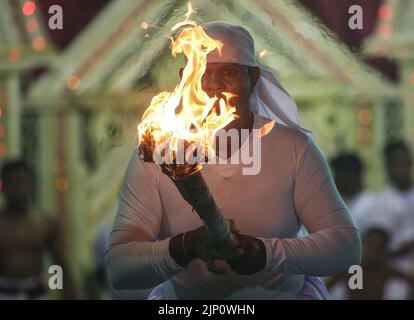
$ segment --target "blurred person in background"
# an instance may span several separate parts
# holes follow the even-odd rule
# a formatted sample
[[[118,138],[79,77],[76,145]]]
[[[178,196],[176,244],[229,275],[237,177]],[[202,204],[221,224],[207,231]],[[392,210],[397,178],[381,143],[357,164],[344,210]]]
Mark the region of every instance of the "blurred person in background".
[[[370,191],[364,187],[363,181],[364,173],[364,164],[357,154],[350,152],[343,152],[331,159],[330,163],[334,177],[335,183],[350,212],[353,219],[362,236],[365,231],[369,228],[372,222],[371,219],[375,204],[375,193]],[[339,277],[329,278],[327,283],[330,283],[329,291],[333,300],[345,300],[349,298],[347,282],[342,281],[338,281],[343,276]]]
[[[385,187],[376,194],[363,189],[363,164],[357,156],[352,154],[341,154],[331,161],[337,187],[347,204],[354,220],[362,235],[370,228],[375,227],[381,228],[389,235],[390,257],[390,262],[393,266],[406,272],[410,272],[413,268],[414,236],[414,187],[412,181],[412,158],[406,143],[399,141],[390,143],[384,148],[384,160],[389,182]],[[394,278],[389,281],[384,293],[385,299],[411,299],[413,290],[410,283],[400,278]],[[331,294],[334,299],[344,299],[346,295],[346,288],[339,283],[335,286],[331,285]]]
[[[383,222],[386,227],[390,229],[391,237],[391,244],[394,250],[406,242],[414,239],[414,188],[412,176],[412,157],[408,146],[402,141],[388,143],[384,149],[384,161],[389,183],[379,192],[378,199],[378,207],[377,220]]]
[[[340,282],[346,289],[346,298],[350,300],[376,300],[393,299],[389,295],[389,285],[393,283],[397,280],[410,287],[414,282],[414,274],[400,269],[393,264],[390,258],[389,243],[390,240],[389,235],[384,229],[376,227],[368,228],[363,237],[363,253],[361,266],[363,271],[363,289],[351,289],[348,285],[349,278],[353,275],[347,273],[330,278],[327,282],[327,286],[330,290]]]
[[[362,235],[370,225],[376,199],[375,197],[375,193],[365,188],[363,184],[364,169],[364,165],[360,158],[355,153],[341,153],[331,160],[331,165],[336,185],[340,193],[348,207],[356,225],[359,229]]]
[[[414,257],[413,252],[414,230],[414,188],[412,176],[412,156],[406,143],[402,141],[395,141],[386,145],[384,149],[384,162],[389,182],[378,194],[376,205],[375,214],[376,224],[382,226],[390,235],[390,247],[392,251],[393,260],[393,264],[406,271],[411,271],[413,268]],[[389,293],[394,299],[408,299],[412,298],[413,290],[406,284],[399,281],[394,281],[394,285],[390,286]]]
[[[60,265],[63,270],[63,298],[74,298],[74,292],[72,287],[71,278],[64,259],[65,252],[63,248],[59,222],[49,215],[33,209],[31,203],[33,187],[32,174],[25,162],[20,160],[6,162],[1,169],[2,185],[2,190],[4,197],[4,204],[0,211],[0,299],[43,299],[47,297],[48,280],[45,276],[44,254],[50,254],[52,264]]]

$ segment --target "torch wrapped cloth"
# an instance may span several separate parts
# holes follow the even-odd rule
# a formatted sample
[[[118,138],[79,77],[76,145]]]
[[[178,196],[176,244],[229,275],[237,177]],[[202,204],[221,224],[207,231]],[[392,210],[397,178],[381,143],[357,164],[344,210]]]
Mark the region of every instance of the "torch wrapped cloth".
[[[222,259],[230,259],[240,254],[240,249],[237,248],[238,242],[237,238],[231,230],[228,222],[219,209],[200,171],[198,171],[182,179],[171,179],[183,197],[192,207],[197,213],[203,221],[205,226],[204,240],[205,246],[201,255],[208,264],[209,269],[211,269],[210,261],[218,257]],[[166,172],[164,167],[162,171]]]

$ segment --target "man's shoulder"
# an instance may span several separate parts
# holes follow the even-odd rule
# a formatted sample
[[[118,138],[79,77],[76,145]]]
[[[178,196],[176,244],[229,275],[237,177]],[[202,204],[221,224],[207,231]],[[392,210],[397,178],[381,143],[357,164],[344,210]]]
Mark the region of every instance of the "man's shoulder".
[[[284,137],[285,138],[295,138],[305,140],[309,139],[308,138],[308,136],[303,132],[296,128],[288,126],[285,125],[277,122],[275,122],[273,127],[268,134],[269,136],[276,135],[280,138]]]
[[[132,173],[134,173],[140,175],[148,175],[148,174],[154,178],[159,174],[160,169],[158,165],[154,162],[150,162],[144,161],[143,157],[142,157],[138,148],[139,147],[134,147],[136,148],[133,148],[131,157],[129,163],[127,167],[127,172]]]
[[[275,124],[271,131],[267,135],[266,139],[272,143],[276,143],[280,146],[285,150],[288,151],[289,149],[297,151],[304,150],[308,145],[310,141],[311,137],[305,133],[301,131],[296,128],[283,125],[279,123],[275,123]]]

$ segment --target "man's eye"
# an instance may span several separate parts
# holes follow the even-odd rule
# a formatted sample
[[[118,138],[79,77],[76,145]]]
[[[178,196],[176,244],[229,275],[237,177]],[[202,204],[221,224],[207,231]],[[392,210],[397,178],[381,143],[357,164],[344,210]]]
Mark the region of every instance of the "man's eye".
[[[224,75],[228,77],[232,77],[236,75],[237,74],[237,70],[233,69],[226,69],[224,73]]]

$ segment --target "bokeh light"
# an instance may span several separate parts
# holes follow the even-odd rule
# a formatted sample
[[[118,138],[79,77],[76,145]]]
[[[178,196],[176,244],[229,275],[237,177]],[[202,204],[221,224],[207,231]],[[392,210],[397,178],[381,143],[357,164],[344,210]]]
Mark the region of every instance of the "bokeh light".
[[[67,84],[66,82],[67,87],[71,90],[76,90],[78,87],[80,83],[80,79],[76,74],[72,74],[67,80]]]
[[[384,20],[388,20],[392,19],[393,15],[393,11],[390,7],[386,5],[382,5],[379,9],[378,13],[380,18],[380,19]]]
[[[61,176],[61,177],[56,178],[55,182],[55,186],[56,188],[59,192],[63,192],[67,191],[67,190],[69,186],[69,182],[66,178]]]
[[[45,48],[46,42],[44,37],[40,36],[38,36],[33,40],[32,45],[33,49],[37,51],[41,51]]]
[[[369,125],[372,119],[372,113],[371,111],[367,109],[364,109],[358,112],[358,119],[361,124],[365,125]]]
[[[11,49],[10,48],[8,55],[8,59],[10,63],[15,63],[19,61],[21,57],[20,50],[15,48]]]
[[[4,157],[7,153],[7,147],[4,143],[0,143],[0,157]]]
[[[23,4],[22,9],[22,11],[24,15],[31,15],[35,12],[36,8],[36,6],[34,2],[32,1],[27,1]]]
[[[38,28],[38,23],[36,19],[32,18],[26,22],[26,28],[27,32],[31,32],[29,33],[35,32]]]

